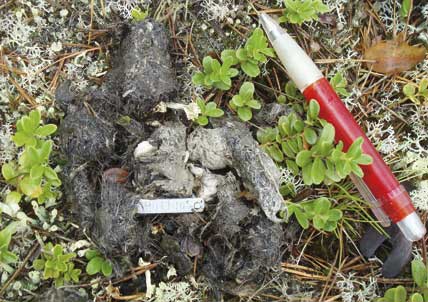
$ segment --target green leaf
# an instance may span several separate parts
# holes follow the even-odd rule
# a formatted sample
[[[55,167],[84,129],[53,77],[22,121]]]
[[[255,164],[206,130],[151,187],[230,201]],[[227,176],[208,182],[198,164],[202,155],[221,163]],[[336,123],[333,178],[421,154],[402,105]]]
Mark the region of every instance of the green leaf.
[[[269,146],[267,146],[267,151],[271,158],[275,160],[277,162],[282,162],[284,159],[283,153],[282,153],[277,144],[273,144]]]
[[[260,70],[257,64],[255,64],[249,61],[244,61],[246,62],[241,63],[241,67],[244,72],[249,76],[252,77],[256,77],[260,74]]]
[[[35,165],[31,168],[30,173],[30,177],[33,179],[37,179],[42,177],[45,171],[45,168],[43,166],[39,165]]]
[[[322,160],[318,157],[314,160],[312,167],[311,173],[313,182],[315,184],[319,184],[324,180],[325,176],[325,166]]]
[[[298,144],[296,138],[292,139],[289,139],[287,142],[294,154],[296,154],[300,151],[298,147]]]
[[[240,96],[245,100],[250,100],[253,96],[255,90],[254,85],[253,83],[249,82],[244,82],[240,88],[239,93]]]
[[[423,287],[426,285],[427,279],[427,268],[425,264],[420,260],[413,260],[411,263],[411,267],[412,275],[413,279],[415,282],[419,287]]]
[[[224,115],[224,111],[222,109],[218,108],[214,109],[216,110],[211,111],[209,115],[208,116],[215,118],[216,118],[220,117]]]
[[[403,92],[406,96],[411,97],[415,95],[416,91],[416,89],[414,85],[409,83],[407,84],[403,87]]]
[[[204,126],[208,125],[209,121],[207,117],[208,116],[202,116],[204,115],[200,116],[196,119],[196,121],[199,125]]]
[[[236,57],[241,61],[246,61],[248,58],[246,49],[242,48],[239,48],[236,52]]]
[[[312,163],[310,162],[302,168],[302,177],[305,184],[306,185],[311,185],[313,183],[312,176]]]
[[[39,125],[41,120],[41,115],[40,111],[36,110],[32,110],[28,115],[31,122],[31,127],[32,129],[36,129]]]
[[[230,77],[227,75],[225,75],[221,77],[221,82],[216,83],[216,84],[218,88],[224,90],[228,90],[231,86],[231,82],[232,84]],[[222,89],[223,85],[219,86],[219,83],[222,83],[226,86],[223,86],[228,88],[226,89]]]
[[[400,14],[403,19],[408,17],[408,16],[410,13],[412,4],[412,0],[403,0],[400,10]]]
[[[324,127],[322,131],[319,139],[318,142],[324,142],[328,144],[329,144],[333,143],[335,135],[335,129],[333,125],[329,123],[327,123]]]
[[[323,220],[322,217],[318,216],[314,216],[316,217],[313,217],[313,224],[315,228],[315,229],[319,230],[323,230],[324,226],[326,222],[326,221]]]
[[[44,167],[43,175],[49,180],[58,180],[58,176],[56,172],[50,167]]]
[[[294,98],[297,97],[298,91],[296,86],[292,81],[288,81],[286,84],[284,89],[287,96],[290,97]]]
[[[7,264],[14,263],[19,259],[17,255],[9,251],[2,251],[0,253],[2,257],[3,262]]]
[[[2,165],[2,175],[5,180],[8,181],[16,177],[17,175],[17,171],[15,170],[15,166],[11,163],[6,163]]]
[[[9,244],[10,244],[12,233],[7,229],[2,229],[4,230],[0,231],[0,251],[3,250],[8,249]]]
[[[56,244],[53,249],[53,252],[54,256],[58,257],[58,256],[62,255],[63,251],[63,249],[61,245],[57,244]]]
[[[299,167],[303,167],[305,166],[313,160],[311,160],[312,154],[312,152],[308,150],[303,150],[299,152],[296,157],[296,163]]]
[[[352,162],[351,165],[352,169],[351,169],[353,173],[357,176],[361,178],[364,176],[364,172],[363,171],[356,163]]]
[[[360,157],[354,160],[357,164],[364,165],[368,165],[372,163],[373,161],[371,156],[366,154],[362,154]]]
[[[32,120],[27,116],[25,116],[21,119],[22,123],[22,127],[24,131],[27,135],[33,135],[35,131],[38,126],[38,125],[33,124]]]
[[[6,197],[6,203],[19,203],[21,199],[22,196],[23,195],[16,191],[12,191],[8,193]]]
[[[336,182],[340,181],[340,179],[337,175],[334,168],[334,165],[328,158],[325,163],[326,163],[326,173],[325,171],[326,177],[327,177],[333,181]]]
[[[243,107],[244,105],[244,100],[242,96],[240,95],[237,95],[233,96],[233,97],[231,101],[231,106],[234,106],[234,108],[239,107]]]
[[[266,143],[275,141],[275,139],[278,133],[278,129],[277,128],[273,128],[269,127],[267,128],[258,130],[257,133],[257,140],[262,144],[266,144]]]
[[[341,219],[343,215],[342,211],[338,209],[331,209],[329,212],[329,220],[333,221],[337,221]]]
[[[314,211],[315,207],[314,205],[315,203],[314,201],[310,201],[310,202],[304,204],[303,207],[305,211],[306,215],[309,219],[313,219],[313,218],[316,214],[315,209]]]
[[[148,14],[148,11],[144,11],[142,10],[138,7],[134,7],[131,11],[131,18],[136,22],[140,22],[147,18]]]
[[[290,158],[294,158],[296,155],[294,151],[293,150],[290,145],[290,141],[285,141],[281,143],[281,147],[283,152],[286,156]]]
[[[304,129],[305,124],[304,123],[301,119],[298,119],[293,122],[293,127],[295,130],[295,131],[299,133],[303,131]]]
[[[85,252],[85,256],[87,260],[91,260],[93,258],[97,256],[100,256],[101,255],[99,251],[92,249],[90,249]]]
[[[344,171],[345,175],[349,175],[350,174],[352,170],[352,166],[350,162],[351,161],[345,161],[343,167],[344,165],[343,169],[343,173]]]
[[[275,52],[273,48],[266,48],[259,50],[264,54],[270,57],[275,57]]]
[[[234,65],[238,63],[239,61],[236,55],[236,51],[231,49],[224,49],[221,54],[221,58],[223,62],[227,60],[231,60],[230,63],[232,65]]]
[[[298,175],[299,173],[299,166],[295,163],[297,162],[288,159],[284,162],[286,162],[286,165],[289,170],[294,174],[292,175]]]
[[[205,100],[200,98],[198,98],[197,97],[196,102],[202,114],[205,114],[206,109]]]
[[[73,282],[78,283],[79,281],[79,277],[81,273],[81,270],[79,269],[73,269],[71,273],[71,277],[73,281]]]
[[[224,111],[218,108],[217,109],[217,104],[214,102],[210,102],[206,104],[206,115],[210,117],[220,117],[224,115]]]
[[[101,270],[104,276],[107,277],[111,275],[112,273],[112,266],[110,262],[106,260],[102,263],[102,267]]]
[[[394,295],[394,302],[406,302],[407,298],[407,292],[405,288],[405,287],[401,286],[397,286]]]
[[[211,69],[215,72],[216,71],[220,71],[221,67],[221,66],[220,62],[216,59],[211,59],[210,62]]]
[[[309,103],[308,113],[308,117],[313,120],[317,119],[319,114],[320,108],[320,107],[317,101],[313,99],[311,99]]]
[[[52,150],[53,144],[52,140],[48,140],[43,142],[42,141],[41,147],[37,150],[38,152],[38,157],[39,157],[41,161],[46,162],[48,161]]]
[[[192,76],[192,82],[196,85],[200,85],[198,86],[204,85],[204,81],[205,77],[203,73],[202,72],[198,72]]]
[[[23,178],[19,184],[19,187],[22,192],[26,195],[32,198],[37,198],[42,193],[42,189],[40,185],[38,183],[34,183],[32,179],[28,176],[27,176]]]
[[[338,94],[344,96],[348,96],[351,94],[346,90],[347,82],[345,78],[344,78],[342,73],[338,71],[330,81],[331,85]]]
[[[12,135],[12,139],[16,146],[19,147],[24,145],[29,146],[35,146],[37,142],[37,141],[34,137],[23,132],[17,132],[13,137]]]
[[[41,259],[37,259],[33,261],[33,267],[35,270],[42,271],[45,267],[45,260]]]
[[[296,207],[294,213],[298,222],[303,229],[307,229],[309,226],[309,222],[308,218],[305,214],[300,208]]]
[[[239,107],[237,111],[239,118],[243,121],[247,121],[251,120],[252,116],[252,112],[250,108],[246,107]]]
[[[212,64],[213,58],[210,56],[205,56],[203,59],[202,63],[204,70],[206,73],[210,73],[212,70]]]
[[[418,293],[415,293],[411,296],[410,301],[411,302],[424,302],[424,299],[422,295]]]
[[[57,128],[57,126],[53,124],[49,124],[39,127],[35,130],[35,134],[40,136],[45,137],[50,135],[56,132]]]
[[[325,231],[330,232],[334,231],[337,227],[337,221],[331,221],[329,220],[325,222],[323,229]]]
[[[104,262],[103,258],[96,256],[90,260],[86,267],[86,271],[88,275],[93,275],[101,271],[103,262]]]
[[[277,102],[280,104],[285,104],[286,102],[286,97],[284,95],[280,95],[279,97],[278,95]]]
[[[66,272],[67,270],[67,266],[65,262],[57,262],[56,265],[56,269],[60,272]]]
[[[314,145],[316,142],[318,137],[317,136],[316,131],[311,128],[307,127],[305,128],[304,129],[304,135],[305,139],[310,145]]]
[[[330,200],[324,197],[323,197],[316,199],[314,202],[314,209],[315,213],[320,214],[324,214],[328,212],[331,206],[331,204]]]
[[[352,158],[355,159],[360,158],[360,157],[362,153],[362,149],[363,139],[364,138],[360,137],[353,142],[346,153],[348,158]]]
[[[205,114],[207,115],[211,112],[216,109],[217,106],[215,102],[208,102],[205,106]]]
[[[252,99],[248,101],[247,100],[246,105],[249,107],[255,109],[260,109],[261,107],[261,106],[260,102],[254,99]]]
[[[419,84],[419,93],[422,93],[426,91],[427,89],[428,91],[428,78],[425,78],[421,80]]]

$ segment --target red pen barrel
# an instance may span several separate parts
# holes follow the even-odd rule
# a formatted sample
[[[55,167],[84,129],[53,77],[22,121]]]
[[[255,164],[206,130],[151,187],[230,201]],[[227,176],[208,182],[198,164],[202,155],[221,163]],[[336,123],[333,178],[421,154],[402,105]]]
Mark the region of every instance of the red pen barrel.
[[[383,211],[387,214],[392,221],[396,223],[415,211],[409,195],[405,189],[400,184],[375,148],[329,83],[325,78],[322,78],[304,89],[303,94],[308,101],[312,99],[317,100],[320,106],[320,112],[319,116],[332,124],[335,128],[335,138],[336,142],[343,141],[345,152],[349,147],[357,138],[361,137],[365,140],[362,146],[363,152],[369,155],[373,158],[373,163],[369,165],[361,165],[364,175],[363,179],[375,198],[381,203]]]

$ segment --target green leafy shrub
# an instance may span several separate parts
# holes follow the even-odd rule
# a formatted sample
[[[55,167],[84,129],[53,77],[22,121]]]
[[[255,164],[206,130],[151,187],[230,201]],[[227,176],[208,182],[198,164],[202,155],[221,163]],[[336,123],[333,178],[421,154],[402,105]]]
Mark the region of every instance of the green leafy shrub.
[[[54,279],[55,285],[56,287],[64,285],[64,282],[78,282],[81,271],[82,270],[74,268],[74,263],[70,261],[77,256],[75,253],[70,253],[64,254],[62,246],[58,244],[54,245],[50,242],[44,246],[42,251],[41,258],[37,259],[33,262],[33,266],[35,270],[43,271],[43,279]]]
[[[2,166],[2,176],[9,185],[15,187],[15,191],[11,191],[6,197],[6,203],[19,202],[23,195],[27,196],[33,199],[37,199],[40,204],[51,198],[56,198],[56,193],[53,188],[59,187],[61,183],[56,172],[49,166],[49,159],[53,145],[53,141],[46,138],[55,132],[57,127],[51,123],[40,127],[41,116],[39,111],[33,109],[28,116],[23,116],[16,124],[17,130],[16,134],[12,138],[17,147],[24,147],[24,151],[20,155],[17,163],[14,161],[7,163]]]
[[[284,10],[283,16],[279,18],[279,22],[285,22],[302,25],[301,24],[307,21],[318,20],[318,15],[328,12],[329,10],[328,6],[324,4],[321,0],[284,0],[285,9]]]
[[[423,103],[427,100],[428,100],[428,78],[423,78],[419,83],[419,85],[415,85],[411,83],[406,84],[403,88],[403,93],[404,93],[406,97],[404,100],[408,99],[412,101],[414,103],[418,105],[422,104]]]
[[[341,72],[337,72],[330,80],[330,83],[335,91],[336,91],[338,95],[342,96],[347,97],[351,94],[346,90],[347,82],[342,73]]]
[[[289,203],[288,208],[289,218],[294,214],[297,220],[302,227],[302,228],[306,229],[309,227],[310,221],[312,221],[314,228],[321,231],[325,231],[330,232],[334,231],[337,227],[337,222],[341,219],[343,215],[341,210],[336,208],[332,208],[330,200],[324,197],[322,197],[317,199],[303,202],[301,203]]]
[[[370,156],[362,153],[362,148],[363,138],[357,138],[345,153],[343,150],[343,143],[334,144],[335,130],[333,125],[318,117],[320,108],[318,102],[312,99],[309,103],[305,120],[303,120],[294,112],[279,119],[277,127],[273,128],[266,128],[258,131],[257,136],[262,148],[278,163],[285,165],[295,176],[301,172],[303,180],[306,185],[337,182],[345,178],[352,172],[361,178],[363,176],[363,172],[359,165],[366,165],[371,164],[372,160]]]
[[[388,289],[385,293],[384,297],[377,300],[379,302],[407,302],[407,293],[406,289],[402,286],[401,285],[396,287]]]
[[[193,83],[197,85],[204,86],[208,88],[214,87],[223,90],[230,90],[232,82],[231,78],[235,77],[238,73],[237,69],[231,67],[234,63],[232,58],[229,57],[224,59],[222,64],[216,59],[209,56],[205,56],[203,60],[203,71],[195,74],[192,78]]]
[[[413,260],[411,263],[412,278],[416,285],[417,286],[414,291],[410,296],[410,300],[407,300],[408,294],[406,290],[403,286],[399,286],[395,287],[389,289],[385,292],[384,297],[378,299],[377,302],[408,302],[406,301],[415,302],[428,302],[428,266],[424,264],[421,260]]]
[[[234,96],[230,102],[230,106],[236,111],[240,119],[244,121],[249,121],[252,117],[252,109],[261,109],[261,103],[253,98],[254,90],[255,92],[254,84],[250,82],[244,82],[239,91],[239,94]]]
[[[200,110],[200,113],[196,121],[199,125],[203,126],[207,125],[209,121],[208,117],[217,118],[223,116],[224,114],[223,110],[219,108],[217,108],[217,104],[215,102],[211,102],[205,103],[204,99],[198,98],[196,102]]]
[[[257,27],[252,34],[246,42],[243,48],[239,48],[237,51],[228,49],[223,51],[221,55],[223,61],[224,59],[230,58],[234,65],[239,63],[242,69],[247,75],[251,77],[257,77],[260,73],[259,63],[264,63],[267,61],[267,57],[274,57],[275,55],[274,50],[268,46],[268,41],[262,29]]]
[[[91,249],[91,250],[86,251],[85,256],[89,261],[86,267],[86,271],[89,275],[93,275],[102,272],[103,275],[107,277],[111,275],[112,273],[112,266],[110,262],[103,257],[99,251]]]
[[[9,247],[12,237],[13,233],[15,232],[14,228],[10,225],[9,226],[0,231],[0,271],[3,270],[11,273],[15,270],[9,265],[16,262],[18,258],[15,254],[10,251],[9,252]]]

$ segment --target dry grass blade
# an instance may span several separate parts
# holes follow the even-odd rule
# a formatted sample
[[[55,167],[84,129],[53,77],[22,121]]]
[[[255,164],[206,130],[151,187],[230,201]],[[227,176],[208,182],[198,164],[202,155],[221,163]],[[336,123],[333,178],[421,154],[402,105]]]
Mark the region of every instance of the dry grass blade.
[[[28,101],[28,102],[32,107],[36,107],[37,105],[37,104],[34,98],[25,91],[13,78],[14,77],[9,76],[8,78],[9,80],[15,87],[23,98]]]

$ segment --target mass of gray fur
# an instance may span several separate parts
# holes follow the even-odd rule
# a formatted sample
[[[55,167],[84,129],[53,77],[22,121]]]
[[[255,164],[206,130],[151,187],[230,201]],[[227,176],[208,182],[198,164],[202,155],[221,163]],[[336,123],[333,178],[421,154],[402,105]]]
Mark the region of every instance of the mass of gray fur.
[[[114,56],[112,69],[107,76],[107,81],[102,89],[120,95],[122,110],[127,114],[141,116],[149,114],[154,107],[161,101],[168,101],[175,96],[177,87],[175,73],[172,67],[172,62],[169,50],[169,39],[164,25],[160,23],[149,20],[130,25],[125,32],[118,51]]]
[[[223,127],[212,129],[198,128],[189,136],[188,145],[191,160],[199,162],[204,166],[212,170],[221,169],[228,167],[234,169],[242,179],[244,185],[256,198],[258,203],[268,218],[278,223],[277,213],[283,208],[283,199],[279,191],[280,173],[277,167],[273,161],[260,147],[244,124],[237,122],[226,122]]]

